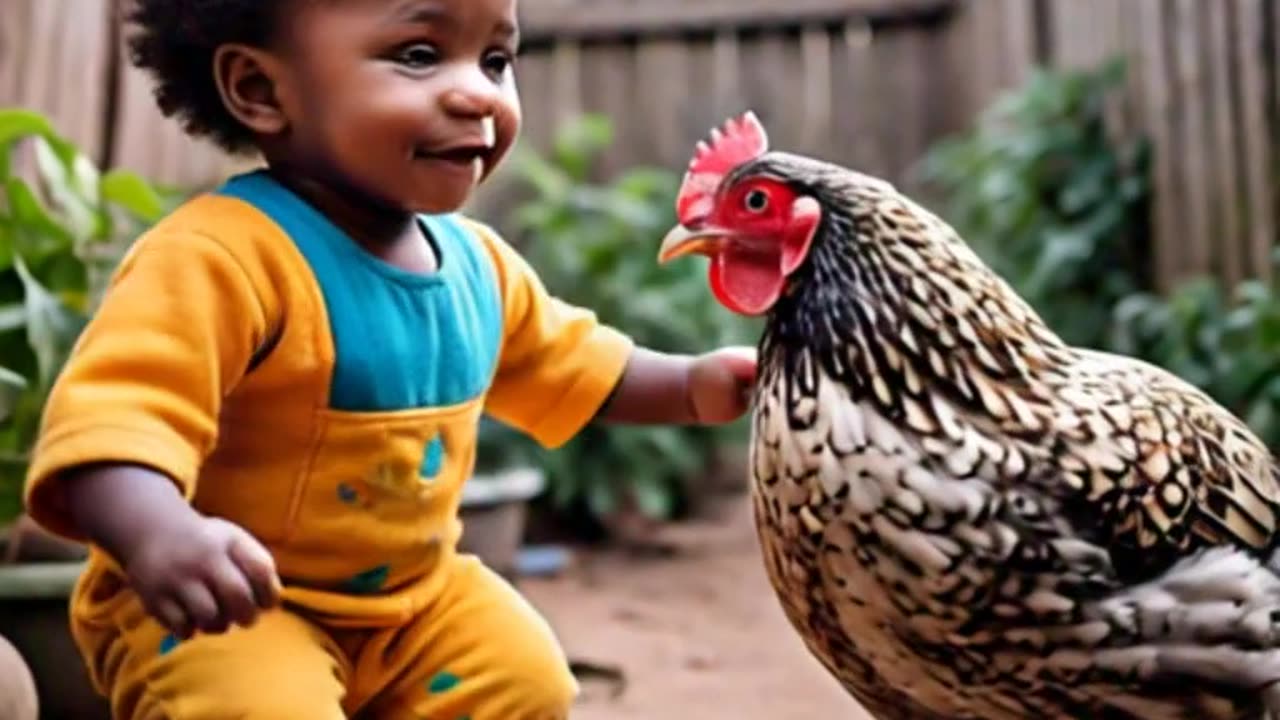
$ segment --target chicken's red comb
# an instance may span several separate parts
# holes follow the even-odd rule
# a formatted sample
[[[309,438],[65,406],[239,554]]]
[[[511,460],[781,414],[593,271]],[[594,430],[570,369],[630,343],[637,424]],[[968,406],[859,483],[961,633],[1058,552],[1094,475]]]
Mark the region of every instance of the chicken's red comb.
[[[709,140],[698,143],[680,189],[677,201],[677,217],[682,224],[689,225],[709,214],[712,207],[712,198],[721,180],[734,168],[767,152],[768,138],[765,129],[753,112],[748,111],[737,117],[728,119],[720,127],[712,129]]]

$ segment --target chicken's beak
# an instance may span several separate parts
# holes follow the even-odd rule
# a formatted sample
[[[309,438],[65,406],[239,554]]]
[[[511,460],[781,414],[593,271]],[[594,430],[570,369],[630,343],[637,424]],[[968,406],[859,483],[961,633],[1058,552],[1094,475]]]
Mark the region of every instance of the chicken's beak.
[[[718,228],[710,228],[690,229],[682,225],[675,225],[664,238],[658,253],[658,262],[663,264],[680,257],[692,254],[712,255],[722,244],[722,240],[731,233]]]

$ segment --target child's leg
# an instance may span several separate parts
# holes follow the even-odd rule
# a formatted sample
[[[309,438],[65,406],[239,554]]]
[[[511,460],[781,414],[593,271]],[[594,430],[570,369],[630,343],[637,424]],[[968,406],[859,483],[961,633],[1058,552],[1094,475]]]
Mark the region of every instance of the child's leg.
[[[276,609],[265,614],[250,628],[236,628],[219,635],[200,635],[179,643],[132,601],[115,614],[115,627],[98,632],[81,626],[78,639],[90,654],[91,667],[97,679],[108,688],[114,717],[118,720],[209,720],[231,718],[247,720],[345,720],[342,705],[346,665],[332,639],[321,630],[290,612]]]
[[[457,559],[448,588],[434,606],[403,629],[373,633],[358,649],[352,648],[354,667],[353,689],[378,687],[390,682],[368,709],[368,716],[382,720],[416,717],[438,720],[561,720],[566,718],[579,688],[562,651],[545,620],[504,580],[470,556]]]

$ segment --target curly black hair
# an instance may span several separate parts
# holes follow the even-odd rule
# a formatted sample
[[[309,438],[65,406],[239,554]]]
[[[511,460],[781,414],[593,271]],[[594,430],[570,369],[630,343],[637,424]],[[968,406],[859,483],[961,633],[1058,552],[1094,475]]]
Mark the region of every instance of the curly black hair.
[[[272,38],[283,13],[281,8],[293,0],[132,0],[124,19],[138,29],[128,40],[129,59],[136,66],[150,73],[155,82],[154,95],[161,111],[167,117],[176,117],[186,132],[196,137],[206,136],[229,153],[240,153],[253,149],[253,134],[226,109],[214,80],[213,61],[215,50],[222,45],[231,42],[263,47]]]

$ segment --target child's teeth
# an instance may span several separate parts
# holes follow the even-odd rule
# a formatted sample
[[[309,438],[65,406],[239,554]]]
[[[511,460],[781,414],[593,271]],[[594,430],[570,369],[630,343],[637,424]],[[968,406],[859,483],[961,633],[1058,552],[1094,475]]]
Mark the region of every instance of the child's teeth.
[[[482,119],[482,125],[484,140],[486,147],[493,147],[496,141],[496,137],[494,121],[492,117],[486,117]]]

